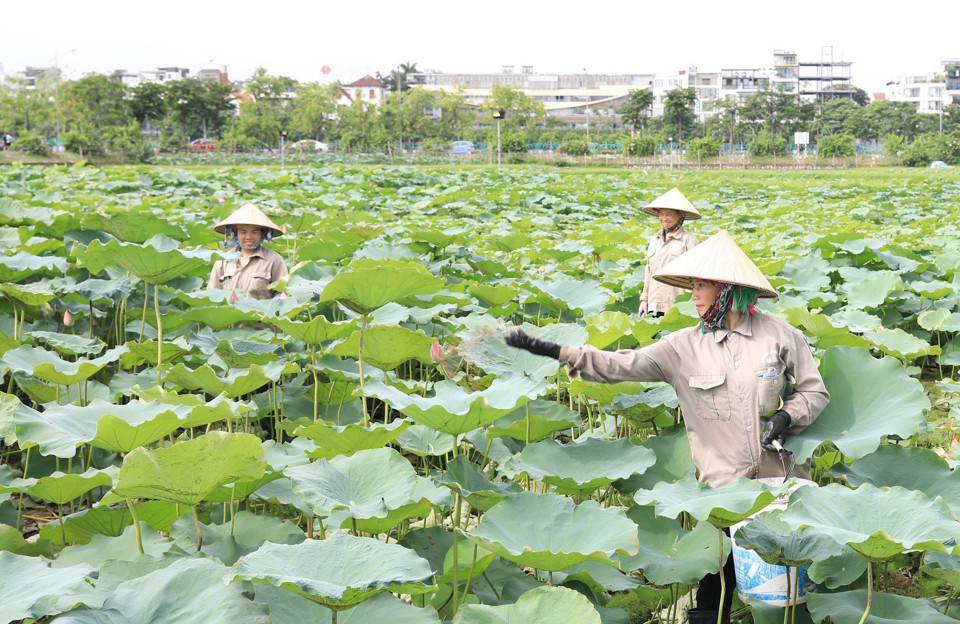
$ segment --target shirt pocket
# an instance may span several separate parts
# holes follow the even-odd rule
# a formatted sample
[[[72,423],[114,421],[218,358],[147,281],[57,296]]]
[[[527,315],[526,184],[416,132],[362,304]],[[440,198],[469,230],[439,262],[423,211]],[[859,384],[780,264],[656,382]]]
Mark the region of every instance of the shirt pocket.
[[[779,361],[770,366],[756,371],[758,390],[758,414],[762,416],[782,408],[786,390],[786,385],[785,365]]]
[[[258,273],[250,276],[248,283],[247,296],[260,300],[269,299],[272,297],[272,292],[269,287],[272,281],[268,273]]]
[[[721,374],[702,374],[700,375],[692,375],[689,380],[689,384],[695,398],[697,414],[701,419],[728,421],[731,415],[728,388],[726,384],[726,376]]]

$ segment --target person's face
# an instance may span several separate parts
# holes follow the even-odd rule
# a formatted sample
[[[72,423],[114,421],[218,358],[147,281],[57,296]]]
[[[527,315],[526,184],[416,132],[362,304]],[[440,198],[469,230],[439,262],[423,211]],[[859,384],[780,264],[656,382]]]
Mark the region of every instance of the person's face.
[[[722,287],[718,285],[714,285],[694,279],[692,291],[692,301],[694,302],[698,315],[702,316],[716,300]]]
[[[663,228],[669,230],[676,226],[680,219],[681,214],[679,211],[671,209],[658,209],[658,217]]]
[[[244,248],[250,249],[254,249],[261,239],[262,233],[262,227],[251,225],[237,225],[236,228],[237,239]]]

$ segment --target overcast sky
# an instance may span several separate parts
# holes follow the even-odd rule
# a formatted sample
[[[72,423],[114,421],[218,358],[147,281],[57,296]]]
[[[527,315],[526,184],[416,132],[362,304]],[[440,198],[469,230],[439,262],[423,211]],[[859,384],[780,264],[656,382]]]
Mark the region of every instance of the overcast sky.
[[[696,65],[703,72],[771,66],[774,49],[797,52],[800,61],[820,60],[823,46],[832,46],[833,61],[852,61],[852,83],[872,94],[897,76],[928,74],[938,71],[941,60],[960,57],[960,42],[947,33],[960,15],[959,0],[928,0],[887,10],[883,4],[837,0],[776,1],[772,0],[715,1],[694,0],[653,3],[646,0],[510,1],[462,2],[455,0],[332,0],[259,2],[207,0],[132,1],[128,0],[7,0],[0,10],[0,63],[7,75],[31,66],[59,66],[70,79],[88,72],[136,71],[164,66],[186,67],[194,75],[199,69],[226,66],[231,80],[244,80],[258,67],[305,82],[353,81],[366,74],[387,73],[401,63],[416,63],[418,68],[448,72],[498,72],[503,65],[531,65],[537,73],[673,73]]]

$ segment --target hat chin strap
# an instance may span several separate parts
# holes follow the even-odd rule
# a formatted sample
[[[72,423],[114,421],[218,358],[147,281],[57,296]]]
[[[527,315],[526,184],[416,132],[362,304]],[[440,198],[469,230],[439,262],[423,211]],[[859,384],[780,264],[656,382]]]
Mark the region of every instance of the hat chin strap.
[[[239,241],[235,228],[229,225],[224,228],[228,236],[232,236],[232,240],[238,248],[248,251],[254,251],[261,247],[263,242],[272,240],[273,236],[273,230],[269,228],[264,228],[261,237],[257,243],[251,247],[244,245]]]

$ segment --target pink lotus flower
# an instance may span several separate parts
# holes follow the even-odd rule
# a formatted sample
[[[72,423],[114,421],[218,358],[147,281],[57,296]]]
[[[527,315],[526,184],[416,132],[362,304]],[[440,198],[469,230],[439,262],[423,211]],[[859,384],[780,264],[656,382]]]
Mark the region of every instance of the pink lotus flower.
[[[63,324],[68,327],[73,326],[75,321],[73,316],[69,310],[65,310],[63,316]]]
[[[223,198],[218,198],[218,202],[221,204],[223,204],[225,203],[225,199]]]
[[[584,264],[580,263],[578,267],[579,270],[584,270]]]
[[[538,270],[541,273],[545,273],[547,269],[545,265],[541,265]]]
[[[443,357],[443,353],[441,347],[437,341],[433,341],[430,350],[431,358],[436,361],[440,361]]]
[[[95,207],[98,207],[99,205],[99,201],[95,201],[94,204]]]
[[[232,303],[236,302],[238,298],[237,294],[235,290],[232,290],[228,298],[228,302]]]

